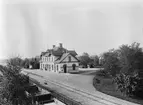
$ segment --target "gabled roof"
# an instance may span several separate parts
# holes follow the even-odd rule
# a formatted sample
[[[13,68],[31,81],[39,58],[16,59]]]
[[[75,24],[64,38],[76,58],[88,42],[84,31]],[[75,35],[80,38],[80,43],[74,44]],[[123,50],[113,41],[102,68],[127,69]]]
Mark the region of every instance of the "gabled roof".
[[[77,61],[79,61],[75,56],[70,53],[64,53],[60,58],[55,61],[55,63],[60,63],[69,55],[73,56]]]
[[[62,47],[55,47],[52,49],[47,49],[47,51],[46,52],[42,52],[41,55],[42,56],[47,56],[45,55],[49,56],[47,55],[51,54],[55,56],[59,56],[57,57],[63,58],[64,55],[65,57],[65,53],[68,53],[72,55],[72,56],[76,56],[78,54],[74,51],[76,50],[68,50]],[[58,58],[58,60],[59,60],[59,59]]]
[[[59,63],[63,61],[69,54],[70,53],[65,53],[60,57],[61,58],[57,60],[56,63]]]

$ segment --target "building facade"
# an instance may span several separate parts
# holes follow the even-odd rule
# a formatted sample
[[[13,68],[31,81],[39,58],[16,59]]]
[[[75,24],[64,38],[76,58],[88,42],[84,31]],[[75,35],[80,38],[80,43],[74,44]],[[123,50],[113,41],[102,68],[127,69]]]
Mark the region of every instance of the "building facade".
[[[76,56],[77,56],[77,53],[73,50],[68,50],[64,48],[63,47],[61,42],[57,48],[54,44],[52,49],[48,49],[46,52],[42,52],[40,56],[40,69],[42,70],[56,72],[62,72],[66,73],[68,72],[77,71],[79,66],[79,61]]]

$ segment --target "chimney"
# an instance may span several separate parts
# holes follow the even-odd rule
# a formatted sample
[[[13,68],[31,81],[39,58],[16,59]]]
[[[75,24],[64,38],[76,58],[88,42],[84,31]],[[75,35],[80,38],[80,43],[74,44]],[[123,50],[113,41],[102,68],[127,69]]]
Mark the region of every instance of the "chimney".
[[[59,43],[59,47],[62,48],[63,48],[63,47],[62,43]]]
[[[53,48],[55,48],[55,45],[53,45]]]

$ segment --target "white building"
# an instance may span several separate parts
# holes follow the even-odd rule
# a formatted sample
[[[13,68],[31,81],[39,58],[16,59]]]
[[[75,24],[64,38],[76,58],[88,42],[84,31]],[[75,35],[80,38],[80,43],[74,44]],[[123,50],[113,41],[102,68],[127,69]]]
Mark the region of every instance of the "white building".
[[[43,70],[57,72],[62,72],[67,73],[65,72],[70,72],[78,70],[79,65],[79,61],[76,56],[78,54],[73,50],[68,50],[64,48],[63,47],[61,42],[57,48],[54,44],[52,49],[48,49],[46,52],[42,52],[40,58],[41,58],[40,63],[40,69]]]

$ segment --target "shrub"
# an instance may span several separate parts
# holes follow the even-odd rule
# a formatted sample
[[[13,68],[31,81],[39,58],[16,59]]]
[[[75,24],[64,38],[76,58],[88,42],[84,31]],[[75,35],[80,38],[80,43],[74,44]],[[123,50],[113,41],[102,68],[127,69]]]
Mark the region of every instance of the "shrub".
[[[96,86],[101,84],[101,82],[100,78],[99,78],[95,76],[93,79],[93,86],[96,87]]]
[[[143,87],[142,89],[143,85],[142,87],[143,78],[142,80],[137,73],[133,75],[126,75],[122,73],[118,75],[114,80],[115,84],[117,85],[117,89],[122,93],[124,94],[122,95],[133,96],[137,96],[139,92],[143,93]],[[143,96],[138,96],[141,97]]]
[[[107,77],[109,76],[108,72],[104,70],[99,70],[96,72],[96,76]]]

